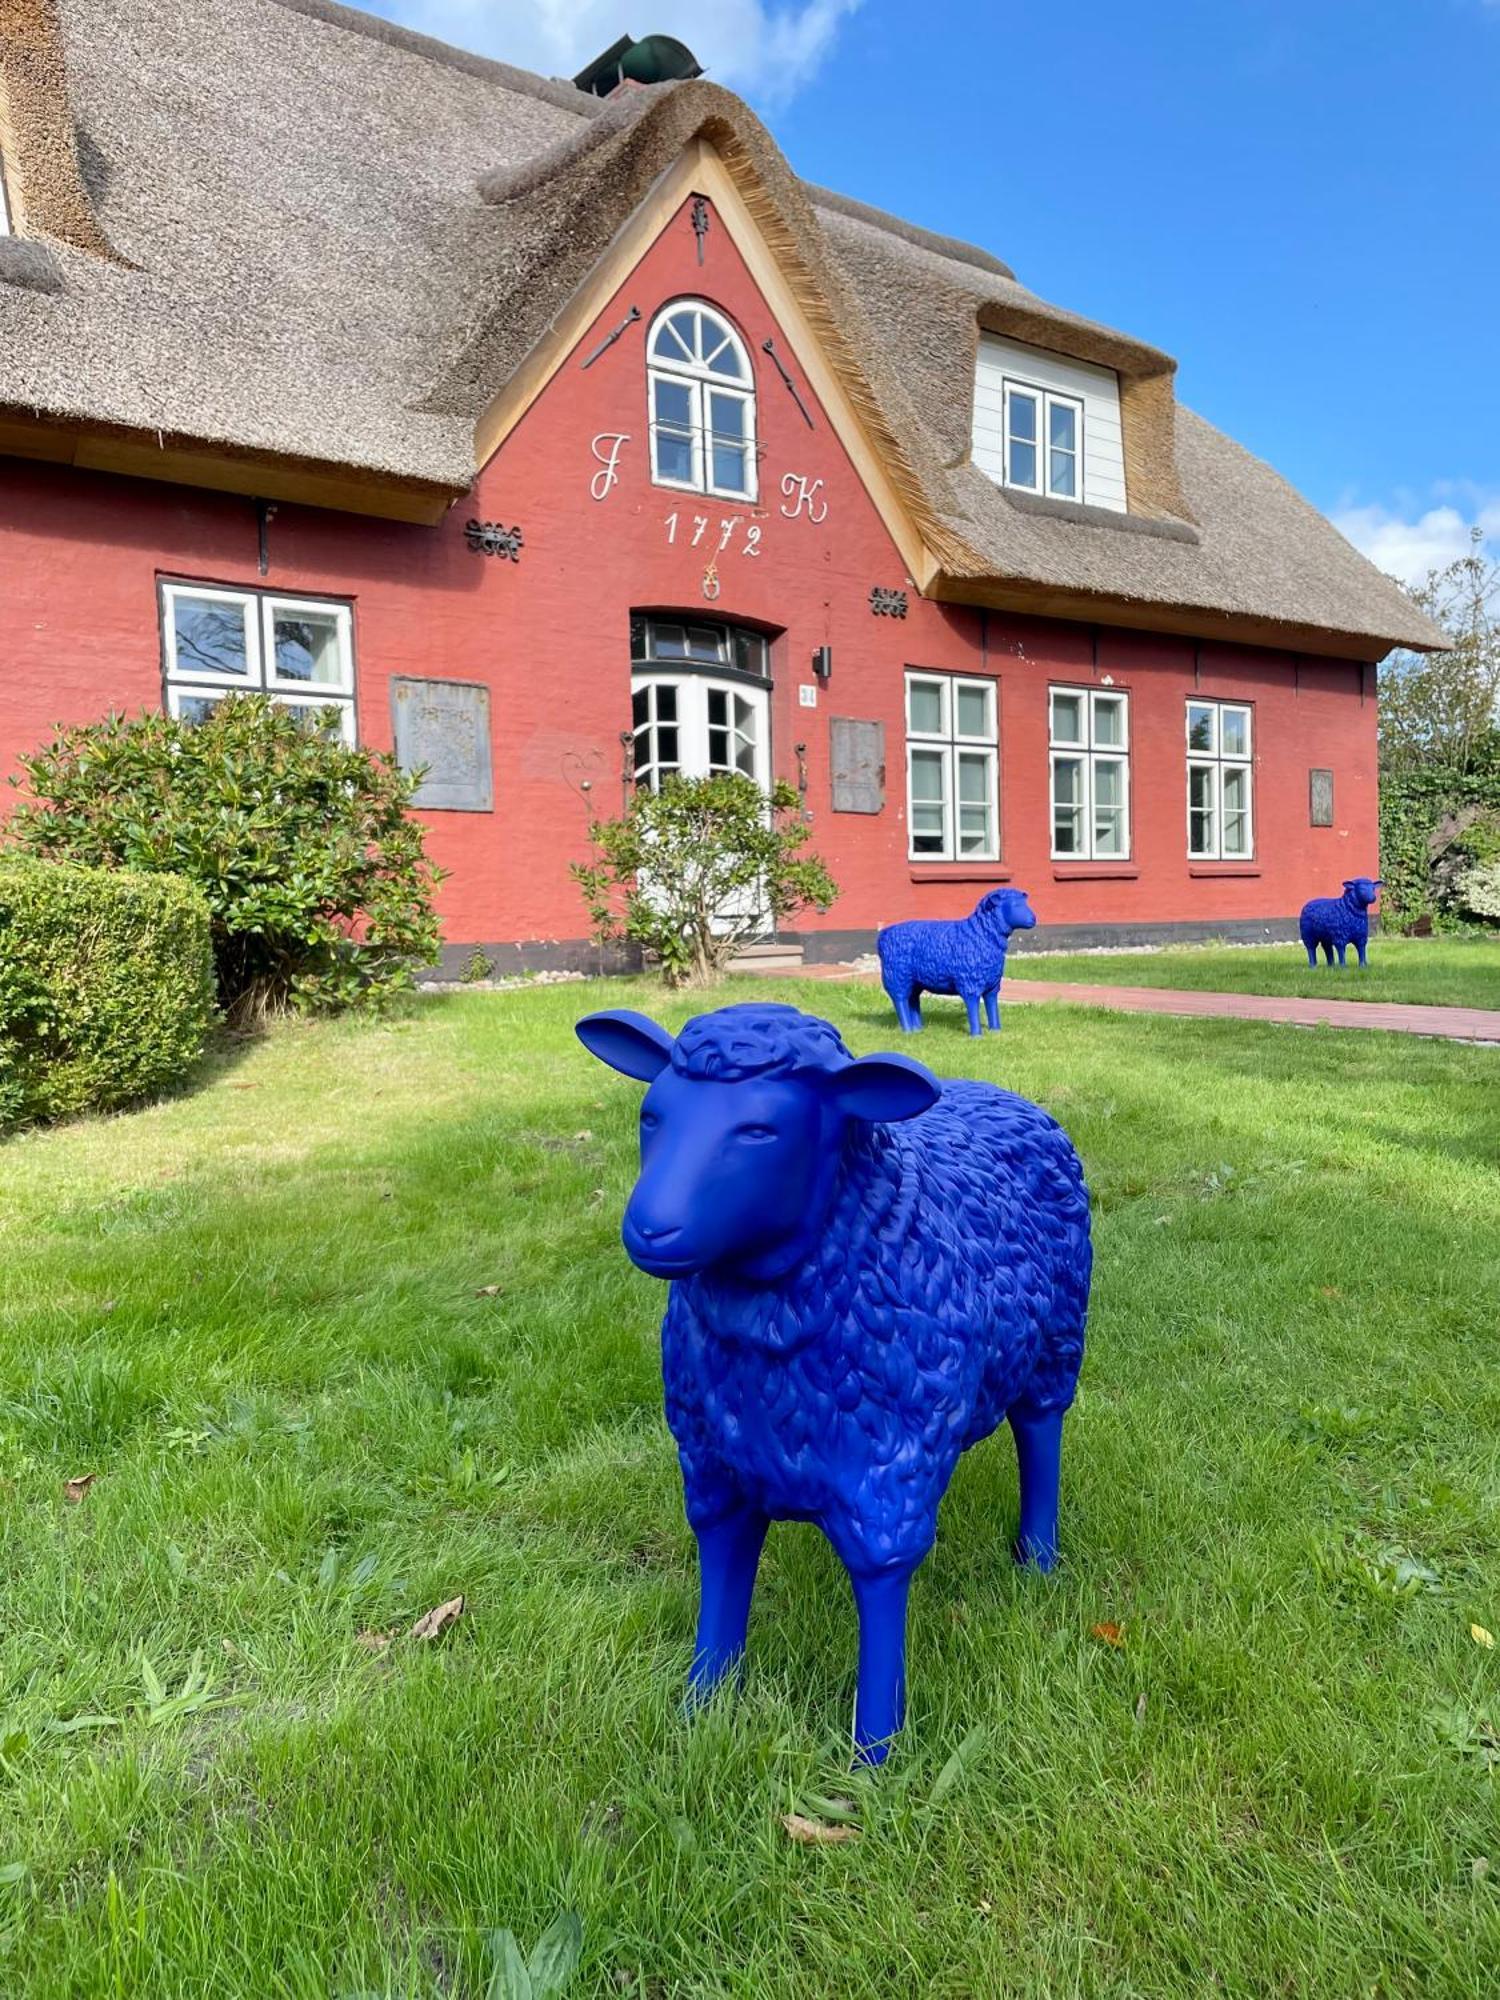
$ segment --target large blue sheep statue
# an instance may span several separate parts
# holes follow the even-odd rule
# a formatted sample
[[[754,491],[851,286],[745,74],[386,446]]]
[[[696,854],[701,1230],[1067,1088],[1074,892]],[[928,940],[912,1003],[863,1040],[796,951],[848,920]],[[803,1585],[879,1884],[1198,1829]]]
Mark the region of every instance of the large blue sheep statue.
[[[978,1009],[982,998],[989,1029],[1000,1029],[999,994],[1011,932],[1034,927],[1036,920],[1023,890],[1002,887],[983,896],[969,917],[953,921],[928,920],[906,921],[886,927],[877,937],[882,983],[893,1004],[902,1030],[910,1032],[921,1028],[920,998],[922,991],[958,996],[964,1000],[971,1036],[982,1034]]]
[[[1326,964],[1332,965],[1336,949],[1339,966],[1345,968],[1347,947],[1354,944],[1360,967],[1365,967],[1369,925],[1368,911],[1376,900],[1382,884],[1379,878],[1360,877],[1344,881],[1342,897],[1319,898],[1308,901],[1301,911],[1299,929],[1310,967],[1316,967],[1318,947],[1322,949]]]
[[[934,1543],[939,1505],[960,1454],[1009,1420],[1019,1463],[1020,1512],[1015,1559],[1049,1570],[1056,1560],[1062,1425],[1080,1372],[1092,1261],[1088,1198],[1077,1154],[1057,1122],[1025,1099],[987,1083],[938,1080],[902,1055],[852,1056],[831,1024],[780,1004],[737,1004],[693,1018],[676,1038],[644,1015],[618,1010],[587,1015],[576,1028],[586,1048],[615,1069],[649,1084],[640,1113],[641,1171],[623,1216],[622,1243],[637,1266],[671,1284],[662,1330],[666,1415],[678,1446],[689,1522],[698,1542],[701,1596],[691,1688],[704,1691],[740,1666],[761,1547],[772,1519],[815,1522],[850,1574],[860,1627],[854,1738],[864,1761],[880,1763],[904,1716],[906,1606],[911,1578]]]

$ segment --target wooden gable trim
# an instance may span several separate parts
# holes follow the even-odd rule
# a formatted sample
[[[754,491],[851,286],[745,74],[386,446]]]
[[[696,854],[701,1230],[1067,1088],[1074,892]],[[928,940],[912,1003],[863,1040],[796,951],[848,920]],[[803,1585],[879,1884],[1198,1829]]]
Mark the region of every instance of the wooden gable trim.
[[[732,174],[713,145],[699,137],[688,146],[619,231],[586,285],[582,286],[475,423],[475,463],[481,473],[689,196],[700,193],[710,199],[767,304],[795,350],[796,358],[899,551],[914,587],[924,591],[940,566],[908,502],[896,486],[824,344]]]

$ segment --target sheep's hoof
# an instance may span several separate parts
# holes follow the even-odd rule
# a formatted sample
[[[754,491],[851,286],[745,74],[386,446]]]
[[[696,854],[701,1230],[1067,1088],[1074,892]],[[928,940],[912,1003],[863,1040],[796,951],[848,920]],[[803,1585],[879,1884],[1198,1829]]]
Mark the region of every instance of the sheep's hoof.
[[[1034,1568],[1044,1574],[1054,1570],[1058,1560],[1058,1552],[1056,1546],[1036,1542],[1028,1538],[1016,1540],[1012,1545],[1013,1560],[1018,1566]]]

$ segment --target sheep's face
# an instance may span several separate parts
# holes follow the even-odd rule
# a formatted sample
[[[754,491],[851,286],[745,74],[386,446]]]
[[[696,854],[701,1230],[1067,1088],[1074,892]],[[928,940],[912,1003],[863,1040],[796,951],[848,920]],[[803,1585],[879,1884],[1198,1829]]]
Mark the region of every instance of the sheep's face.
[[[614,1068],[651,1083],[640,1110],[641,1171],[624,1213],[621,1238],[633,1262],[652,1275],[671,1280],[721,1268],[749,1278],[771,1278],[811,1252],[828,1211],[842,1163],[848,1121],[882,1122],[913,1117],[937,1101],[940,1087],[928,1071],[901,1055],[852,1060],[828,1030],[836,1053],[832,1066],[733,1076],[693,1074],[672,1062],[673,1038],[647,1017],[621,1011],[590,1015],[576,1025],[583,1044]],[[697,1028],[732,1015],[727,1033],[745,1032],[744,1016],[796,1015],[796,1010],[746,1007],[700,1018]]]
[[[667,1068],[653,1082],[641,1106],[641,1173],[625,1212],[621,1236],[633,1262],[653,1275],[670,1278],[759,1258],[795,1234],[815,1197],[822,1151],[833,1139],[821,1096],[801,1081],[760,1077],[726,1083],[686,1078]]]
[[[1037,921],[1024,891],[1010,888],[1001,888],[988,893],[981,901],[977,909],[991,924],[1008,934],[1016,930],[1026,930],[1034,927]]]
[[[1344,889],[1350,894],[1357,907],[1367,909],[1376,902],[1382,884],[1379,879],[1365,878],[1352,878],[1343,884]]]

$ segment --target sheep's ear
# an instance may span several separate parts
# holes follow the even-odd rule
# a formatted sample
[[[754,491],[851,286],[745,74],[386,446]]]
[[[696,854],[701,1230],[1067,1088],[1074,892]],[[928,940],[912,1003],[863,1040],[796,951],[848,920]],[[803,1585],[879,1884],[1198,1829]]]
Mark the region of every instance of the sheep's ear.
[[[574,1028],[579,1039],[592,1054],[617,1071],[642,1081],[652,1081],[669,1063],[675,1040],[668,1031],[645,1015],[629,1010],[606,1010],[581,1018]]]
[[[869,1122],[894,1122],[920,1115],[939,1100],[940,1086],[936,1078],[922,1065],[899,1054],[863,1058],[825,1076],[822,1085],[825,1096],[847,1115]]]

